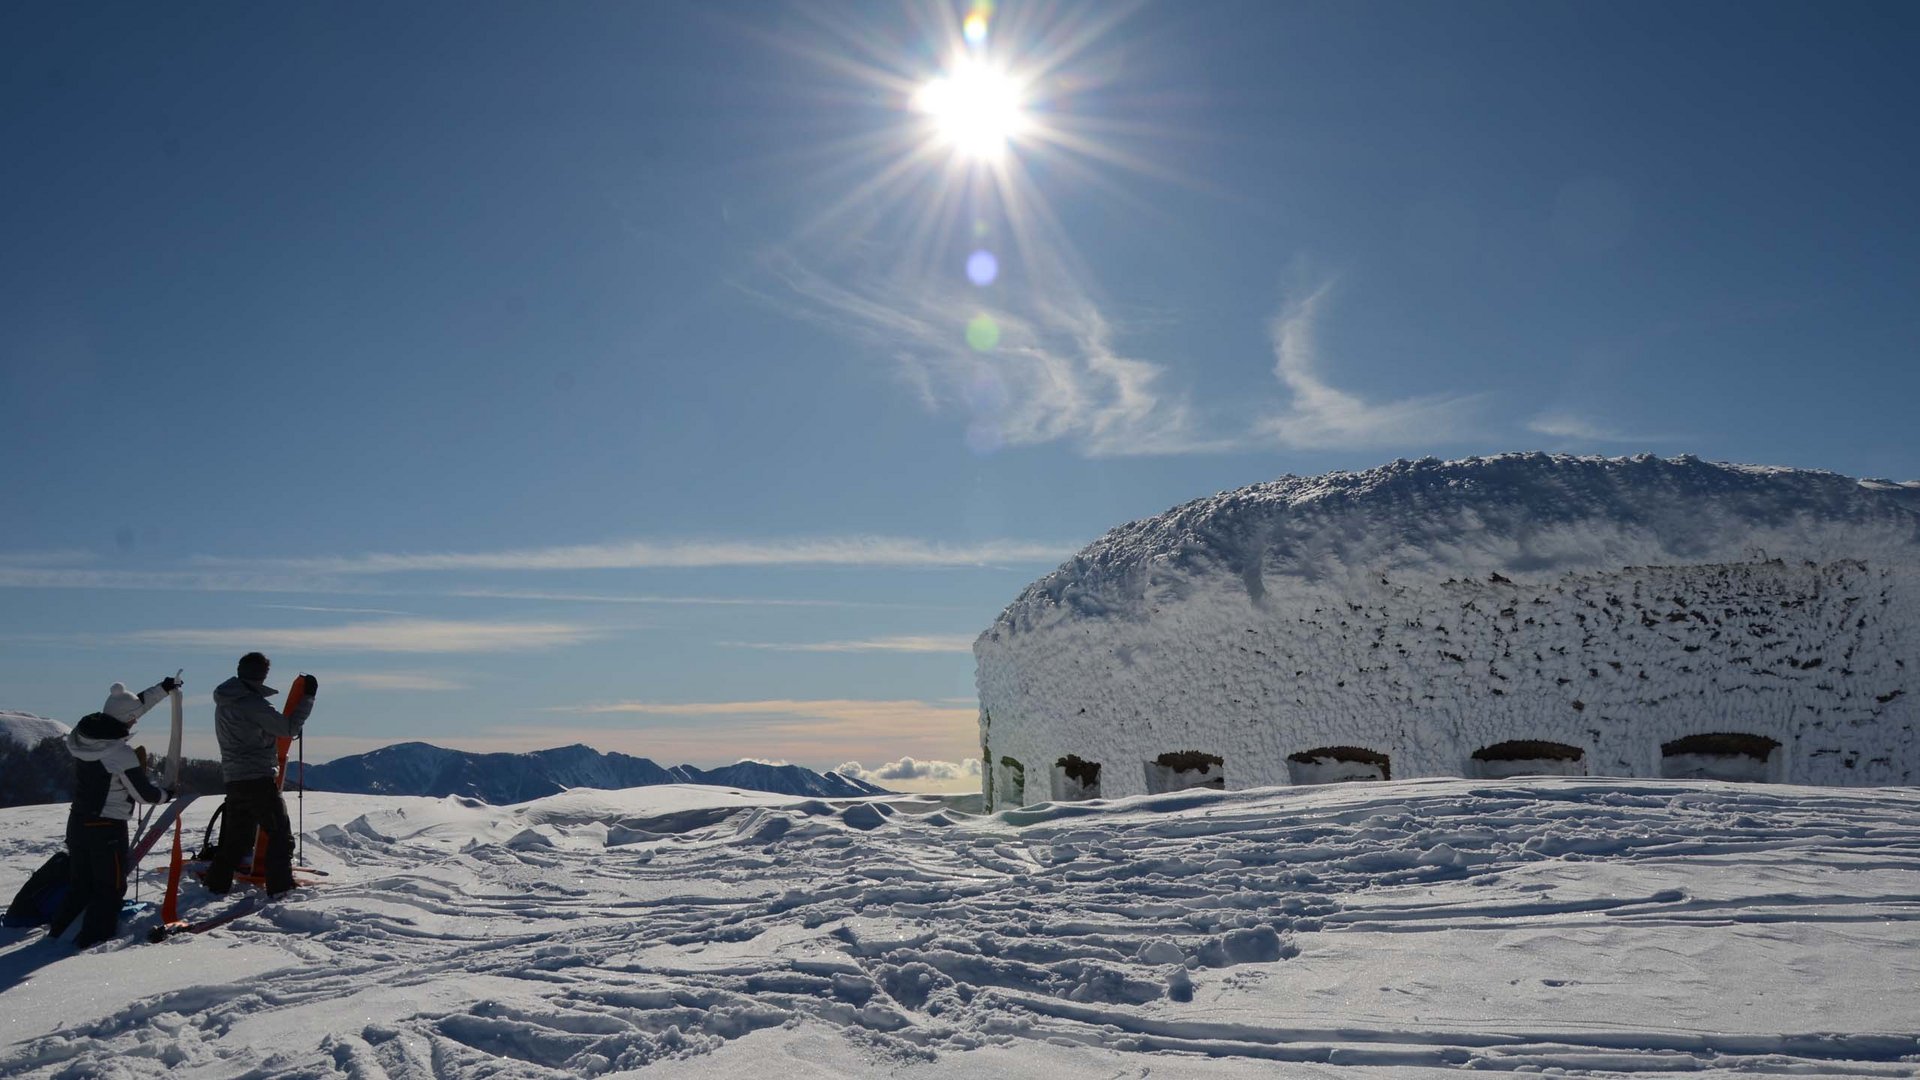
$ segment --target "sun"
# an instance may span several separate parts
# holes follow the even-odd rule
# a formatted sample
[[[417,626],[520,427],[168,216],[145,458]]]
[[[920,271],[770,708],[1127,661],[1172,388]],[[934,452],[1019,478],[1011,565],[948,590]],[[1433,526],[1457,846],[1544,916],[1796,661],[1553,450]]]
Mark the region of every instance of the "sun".
[[[953,61],[946,74],[927,82],[915,95],[914,106],[931,119],[936,137],[962,158],[989,164],[1003,157],[1009,145],[1030,129],[1031,123],[1026,110],[1026,86],[1020,78],[980,57],[962,54]]]

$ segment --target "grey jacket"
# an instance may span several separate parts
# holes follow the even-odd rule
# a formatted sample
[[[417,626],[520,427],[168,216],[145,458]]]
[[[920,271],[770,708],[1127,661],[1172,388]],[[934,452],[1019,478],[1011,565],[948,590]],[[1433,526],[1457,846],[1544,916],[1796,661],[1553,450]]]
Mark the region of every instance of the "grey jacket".
[[[214,690],[216,735],[221,749],[223,779],[227,782],[275,777],[278,767],[277,738],[299,736],[313,705],[313,698],[309,697],[296,706],[291,715],[284,715],[267,699],[275,690],[244,681],[236,676],[223,683]]]

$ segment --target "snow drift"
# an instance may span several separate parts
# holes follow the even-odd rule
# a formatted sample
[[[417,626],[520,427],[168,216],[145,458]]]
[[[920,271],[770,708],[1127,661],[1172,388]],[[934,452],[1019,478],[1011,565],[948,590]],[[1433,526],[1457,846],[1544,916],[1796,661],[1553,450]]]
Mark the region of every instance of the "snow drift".
[[[511,808],[423,798],[308,794],[306,850],[329,883],[206,936],[142,945],[138,934],[80,955],[31,931],[0,935],[0,1075],[11,1077],[363,1077],[777,1076],[1084,1077],[1458,1076],[1460,1071],[1601,1076],[1912,1077],[1920,1057],[1912,988],[1920,977],[1920,796],[1910,791],[1561,778],[1524,781],[1418,781],[1052,804],[985,817],[960,816],[930,800],[828,801],[677,786],[565,794]],[[63,807],[0,810],[0,891],[10,892],[60,840]],[[189,918],[215,902],[188,886]]]

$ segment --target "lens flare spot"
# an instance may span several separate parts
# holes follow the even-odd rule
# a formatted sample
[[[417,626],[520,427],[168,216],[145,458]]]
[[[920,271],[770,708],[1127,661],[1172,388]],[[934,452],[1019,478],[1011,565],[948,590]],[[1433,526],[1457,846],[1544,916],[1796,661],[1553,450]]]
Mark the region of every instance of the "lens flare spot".
[[[963,35],[968,44],[977,48],[985,44],[988,32],[988,13],[985,9],[977,7],[965,19],[963,25]]]
[[[984,250],[977,250],[969,256],[966,265],[967,278],[976,286],[983,287],[990,285],[997,279],[999,269],[997,260],[991,252]]]
[[[992,317],[983,313],[975,316],[967,325],[965,334],[968,345],[978,352],[987,352],[996,348],[1000,340],[1001,332],[999,325]]]

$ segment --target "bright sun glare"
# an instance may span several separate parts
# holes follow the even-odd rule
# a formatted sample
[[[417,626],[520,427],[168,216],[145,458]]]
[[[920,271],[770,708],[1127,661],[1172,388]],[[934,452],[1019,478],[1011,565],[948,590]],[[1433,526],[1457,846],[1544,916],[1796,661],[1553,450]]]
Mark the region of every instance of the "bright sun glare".
[[[985,162],[999,159],[1009,144],[1028,128],[1024,84],[1007,71],[974,56],[957,57],[947,74],[924,85],[915,97],[915,106],[931,118],[938,136],[964,158]]]

